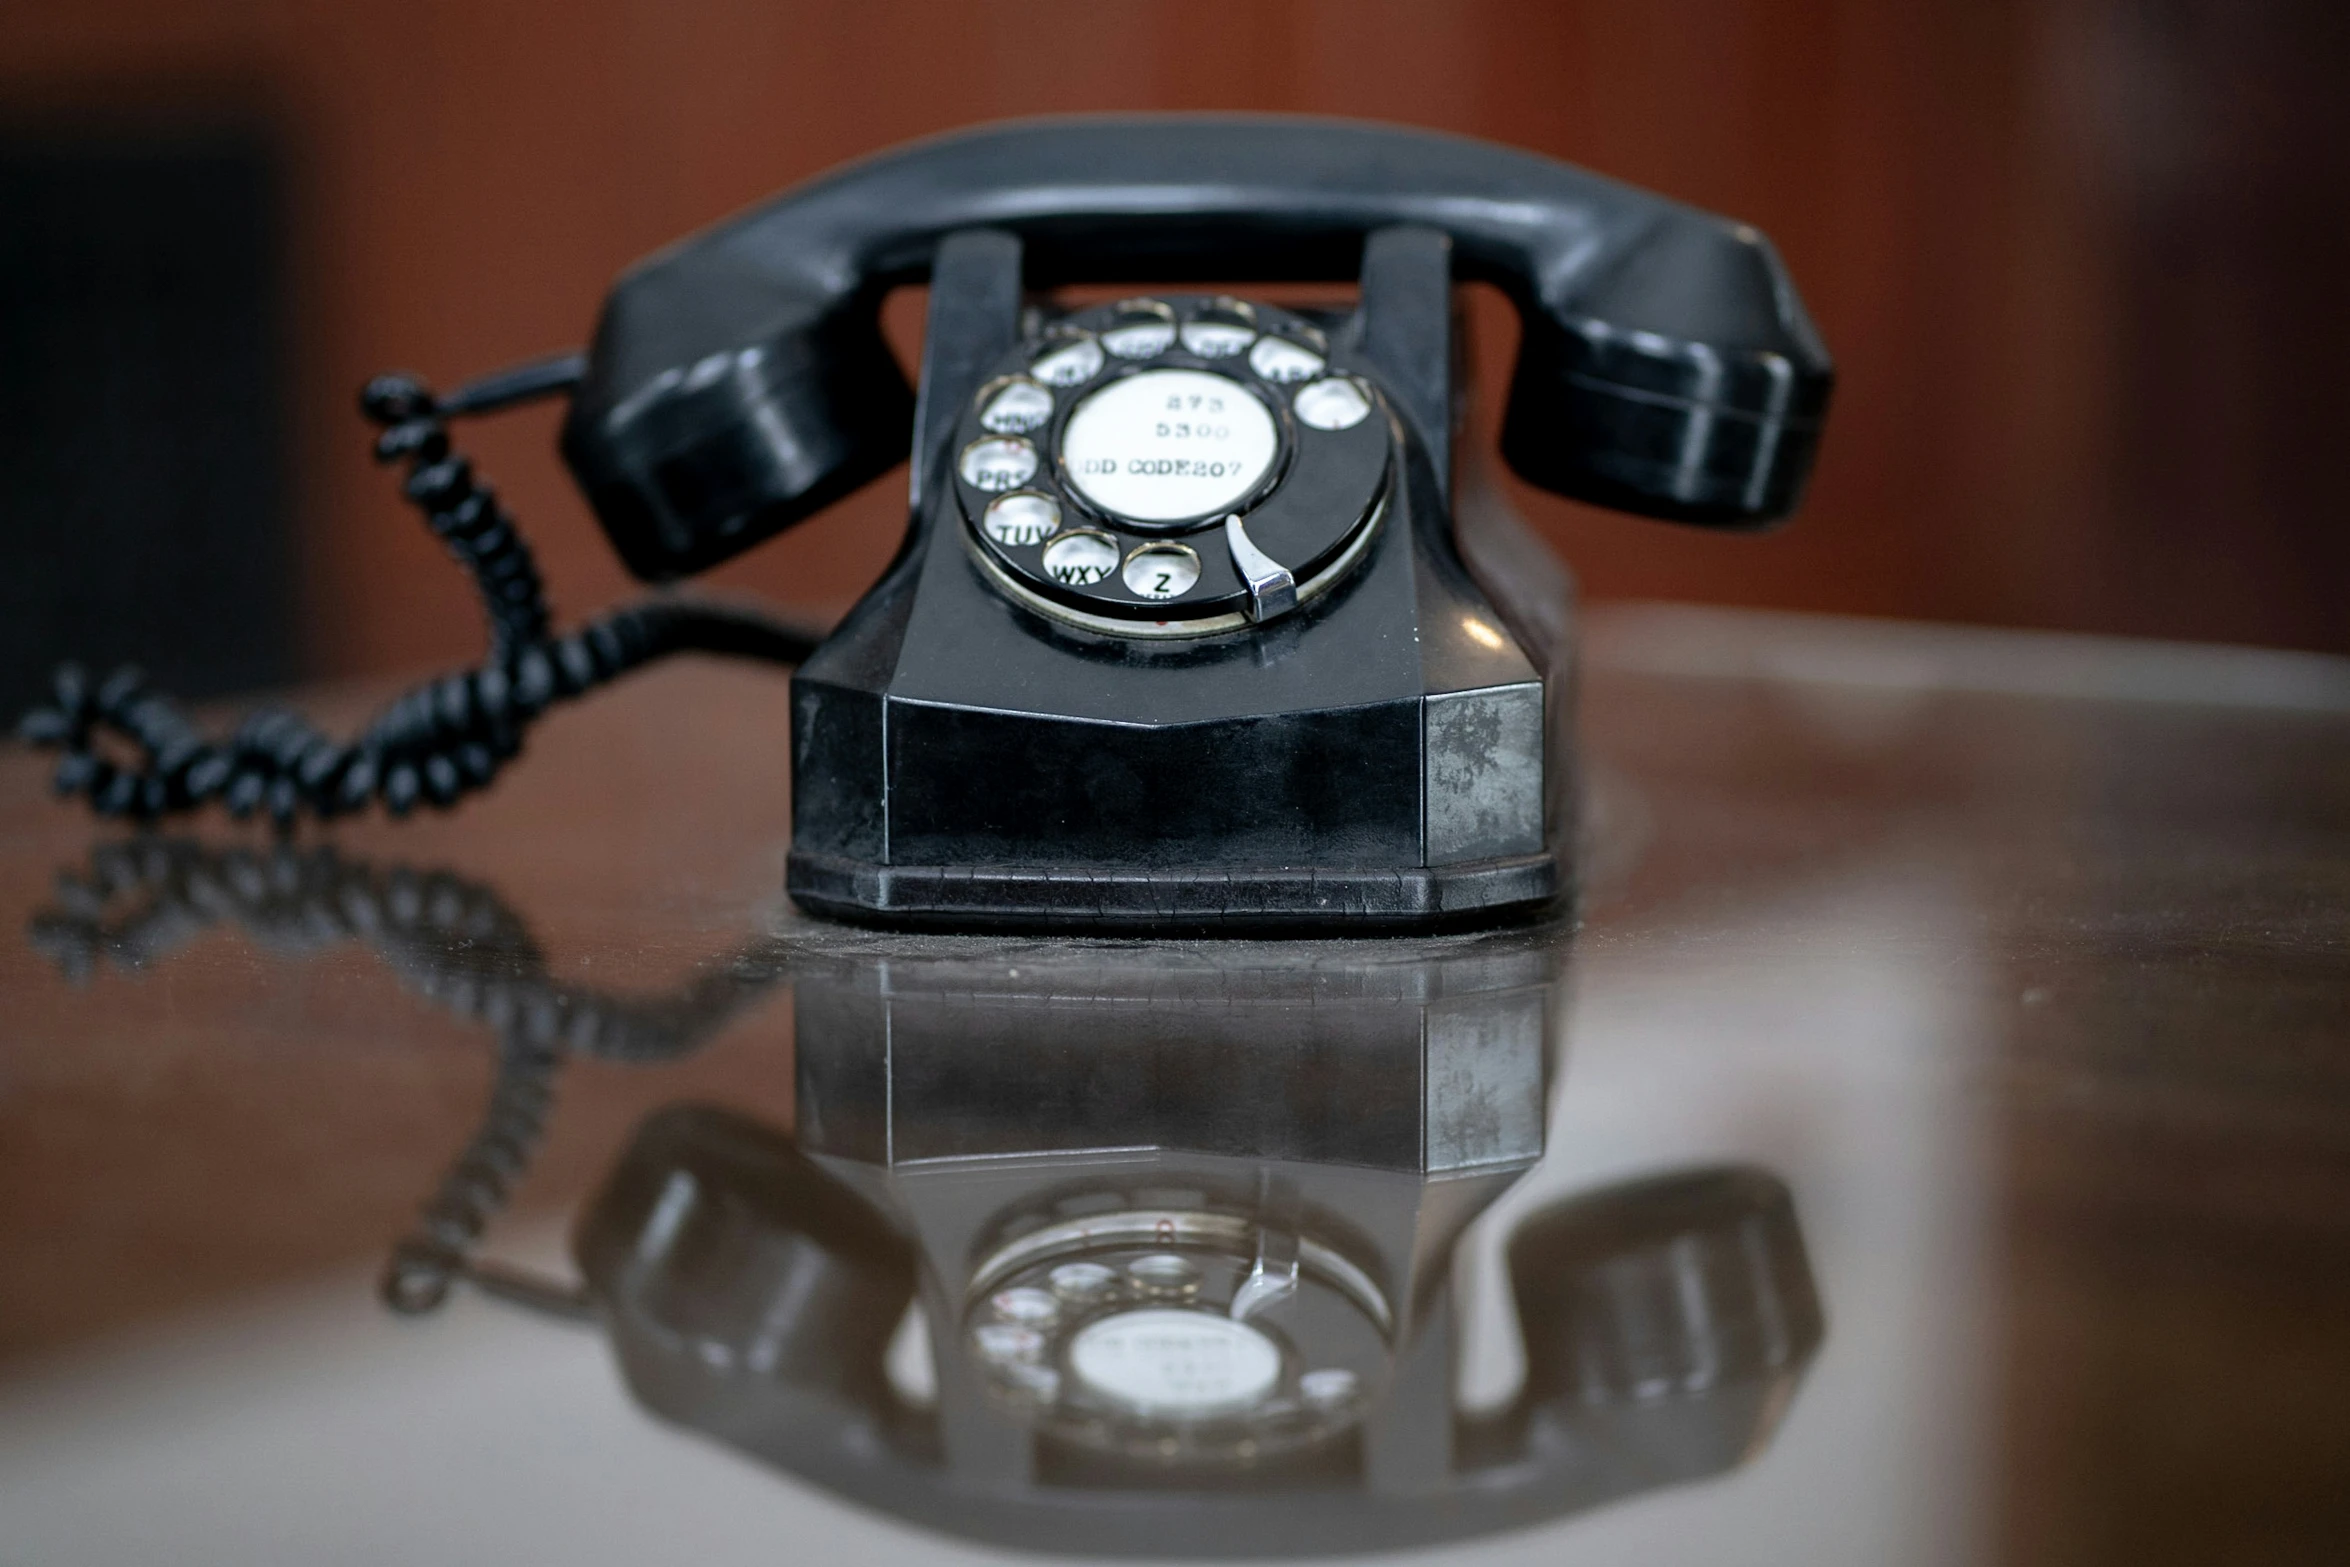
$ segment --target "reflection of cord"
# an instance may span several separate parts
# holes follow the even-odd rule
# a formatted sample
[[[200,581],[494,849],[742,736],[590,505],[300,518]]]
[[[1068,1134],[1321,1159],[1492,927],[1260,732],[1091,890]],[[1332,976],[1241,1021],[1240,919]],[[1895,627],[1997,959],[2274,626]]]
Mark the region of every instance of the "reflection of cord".
[[[495,1292],[544,1305],[564,1315],[581,1314],[585,1308],[574,1291],[488,1270],[470,1257],[488,1221],[503,1209],[512,1186],[536,1152],[552,1102],[559,1052],[552,1044],[531,1041],[511,1026],[502,1032],[496,1077],[481,1125],[422,1210],[420,1228],[395,1244],[380,1285],[386,1304],[405,1314],[423,1314],[439,1307],[457,1277],[472,1276]]]
[[[520,749],[525,731],[549,706],[585,693],[648,662],[688,650],[795,663],[815,645],[809,633],[755,615],[705,604],[657,599],[622,608],[562,637],[549,637],[549,612],[535,559],[495,494],[450,442],[446,421],[568,391],[583,373],[575,355],[505,371],[438,401],[419,379],[403,375],[378,376],[361,393],[366,416],[385,428],[374,446],[379,461],[409,463],[404,493],[473,578],[488,617],[492,647],[483,663],[417,687],[392,703],[352,742],[336,742],[295,712],[257,710],[225,740],[206,740],[177,706],[129,666],[95,684],[77,664],[60,666],[49,702],[28,712],[19,726],[23,739],[64,753],[54,779],[59,794],[81,794],[102,815],[150,819],[219,801],[238,818],[264,809],[283,826],[305,810],[319,818],[358,810],[377,800],[396,816],[424,803],[444,808],[489,782]],[[135,765],[110,761],[98,747],[107,732],[137,749]]]
[[[395,1246],[382,1284],[387,1303],[404,1313],[430,1312],[462,1277],[491,1292],[568,1315],[585,1309],[574,1291],[473,1261],[470,1252],[536,1151],[553,1098],[555,1073],[569,1054],[641,1063],[672,1059],[690,1052],[780,977],[780,966],[759,947],[746,949],[668,998],[617,997],[556,981],[526,925],[490,889],[449,874],[347,861],[329,847],[210,848],[192,841],[141,838],[100,845],[82,875],[60,874],[55,905],[33,917],[30,940],[72,980],[84,981],[106,962],[135,972],[169,955],[213,924],[233,921],[274,951],[306,955],[343,940],[365,941],[407,986],[458,1015],[490,1023],[500,1033],[497,1074],[481,1124],[422,1211],[418,1229]]]

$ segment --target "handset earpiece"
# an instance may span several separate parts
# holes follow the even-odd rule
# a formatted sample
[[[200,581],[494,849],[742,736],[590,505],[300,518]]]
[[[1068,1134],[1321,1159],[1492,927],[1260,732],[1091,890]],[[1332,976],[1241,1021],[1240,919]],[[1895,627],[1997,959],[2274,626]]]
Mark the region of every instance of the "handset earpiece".
[[[640,578],[661,582],[705,569],[858,489],[904,459],[915,403],[878,326],[878,297],[812,302],[775,289],[656,274],[645,288],[617,288],[597,333],[589,372],[563,428],[562,451],[626,566]],[[696,329],[708,312],[722,307],[764,318],[743,338],[644,373],[629,363],[648,344],[667,345],[663,360],[708,337]],[[694,293],[696,310],[673,309],[672,292]]]
[[[1677,521],[1740,529],[1767,526],[1795,510],[1810,472],[1833,380],[1830,362],[1767,239],[1751,228],[1679,209],[1661,217],[1592,278],[1556,301],[1522,307],[1522,338],[1501,434],[1501,454],[1521,477],[1548,490],[1607,507]]]

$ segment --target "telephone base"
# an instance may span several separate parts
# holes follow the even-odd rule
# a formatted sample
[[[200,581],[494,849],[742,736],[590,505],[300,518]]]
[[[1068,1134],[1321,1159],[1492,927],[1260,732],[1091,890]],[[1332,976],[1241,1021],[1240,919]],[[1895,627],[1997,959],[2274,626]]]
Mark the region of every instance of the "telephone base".
[[[1534,916],[1555,905],[1566,885],[1558,857],[1548,852],[1440,866],[1384,870],[1281,867],[1236,871],[882,865],[794,848],[787,863],[787,892],[810,913],[851,922],[883,922],[895,928],[946,930],[1189,930],[1220,935],[1334,930],[1409,933],[1469,924],[1489,925],[1515,911]]]

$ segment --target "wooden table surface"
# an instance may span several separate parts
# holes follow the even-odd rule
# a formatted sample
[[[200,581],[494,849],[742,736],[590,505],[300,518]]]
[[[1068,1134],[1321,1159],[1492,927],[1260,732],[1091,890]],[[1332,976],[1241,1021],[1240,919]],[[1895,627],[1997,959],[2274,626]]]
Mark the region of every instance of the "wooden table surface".
[[[1580,700],[1587,785],[1583,923],[1569,945],[1545,1159],[1482,1223],[1501,1226],[1540,1194],[1703,1159],[1760,1164],[1793,1191],[1829,1327],[1776,1437],[1734,1472],[1423,1559],[1871,1563],[2339,1563],[2350,1559],[2350,660],[1654,607],[1594,615]],[[844,1506],[639,1412],[594,1330],[548,1323],[469,1295],[424,1320],[395,1319],[375,1302],[376,1269],[475,1126],[492,1071],[493,1031],[379,927],[426,907],[572,991],[656,999],[714,983],[793,922],[779,894],[788,820],[784,673],[686,662],[551,717],[501,786],[446,818],[343,824],[285,846],[216,818],[140,839],[52,804],[37,757],[0,750],[0,1563],[970,1560],[969,1548]],[[561,1269],[561,1230],[649,1112],[694,1100],[787,1128],[795,1115],[790,975],[747,983],[699,1050],[655,1066],[585,1058],[566,1065],[546,1135],[484,1243],[499,1255]],[[1509,1320],[1471,1318],[1466,1397],[1507,1392]],[[382,691],[297,692],[307,709],[352,724]]]

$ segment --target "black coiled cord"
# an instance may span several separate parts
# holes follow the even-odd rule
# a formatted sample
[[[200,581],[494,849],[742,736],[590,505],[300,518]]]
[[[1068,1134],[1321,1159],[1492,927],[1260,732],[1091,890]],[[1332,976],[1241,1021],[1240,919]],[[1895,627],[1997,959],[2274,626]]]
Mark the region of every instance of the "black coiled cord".
[[[498,1213],[541,1142],[561,1063],[574,1055],[649,1064],[686,1056],[783,977],[781,953],[769,943],[746,947],[668,997],[622,997],[557,982],[528,926],[492,890],[449,873],[377,868],[323,846],[213,849],[191,841],[144,836],[98,846],[82,874],[60,874],[54,904],[31,920],[31,943],[78,984],[107,964],[139,972],[217,923],[230,922],[281,954],[308,954],[345,940],[365,941],[409,988],[461,1016],[490,1023],[500,1038],[495,1080],[479,1126],[420,1212],[418,1227],[394,1245],[381,1285],[393,1309],[416,1315],[439,1307],[457,1279],[542,1310],[576,1316],[586,1309],[574,1290],[477,1261],[472,1252],[488,1222]]]
[[[51,699],[24,715],[18,733],[30,743],[63,752],[53,780],[59,795],[82,795],[100,815],[149,821],[218,802],[239,819],[263,810],[283,827],[305,812],[323,819],[380,803],[397,817],[424,803],[444,809],[488,783],[521,748],[524,733],[546,710],[657,659],[688,650],[796,664],[816,645],[812,633],[758,615],[692,601],[656,599],[623,608],[568,634],[550,637],[550,616],[536,560],[494,491],[451,444],[446,421],[566,391],[579,380],[579,360],[566,356],[504,372],[439,401],[411,375],[378,376],[361,393],[362,410],[383,429],[374,448],[379,461],[408,463],[403,492],[473,578],[487,612],[492,647],[482,664],[421,685],[397,699],[350,742],[337,742],[295,712],[272,708],[254,712],[225,740],[210,740],[134,667],[94,682],[79,665],[64,664],[54,677]],[[135,764],[117,763],[98,749],[108,733],[137,748]]]

